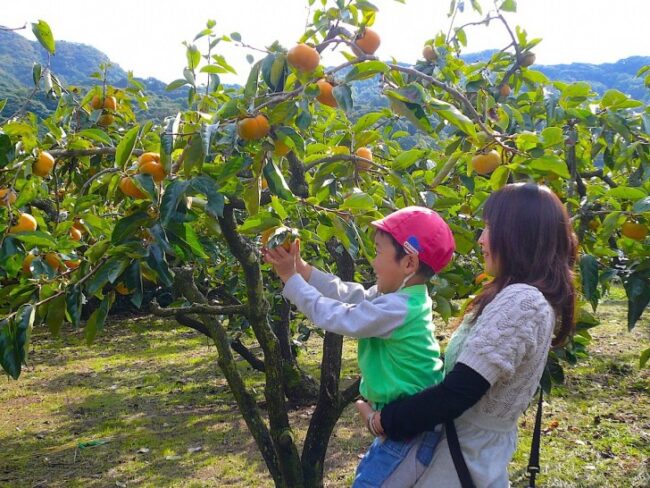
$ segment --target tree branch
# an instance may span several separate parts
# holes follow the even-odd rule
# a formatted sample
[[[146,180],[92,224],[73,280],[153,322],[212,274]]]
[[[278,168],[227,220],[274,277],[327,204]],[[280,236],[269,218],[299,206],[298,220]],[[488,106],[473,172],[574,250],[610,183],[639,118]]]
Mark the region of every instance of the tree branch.
[[[99,147],[101,148],[81,149],[76,149],[72,150],[68,149],[53,149],[48,151],[54,158],[68,158],[99,155],[115,155],[117,148],[113,147]],[[134,149],[131,154],[138,156],[144,153],[145,151],[141,149]]]
[[[80,196],[83,196],[94,180],[95,180],[106,174],[108,174],[122,171],[121,168],[108,168],[100,171],[93,175],[84,183],[79,192]]]
[[[262,454],[268,468],[276,484],[282,487],[284,478],[274,441],[263,419],[254,397],[248,392],[235,363],[231,350],[230,341],[224,328],[221,323],[210,315],[202,315],[202,321],[216,346],[219,355],[218,363],[236,400],[241,413]],[[207,299],[200,291],[194,282],[193,271],[189,266],[180,268],[175,268],[174,285],[176,289],[181,291],[187,300],[196,304],[207,304]]]
[[[359,377],[350,385],[344,390],[340,394],[341,398],[341,402],[345,405],[349,404],[351,402],[356,399],[359,395],[359,389],[361,378]]]
[[[186,314],[213,315],[246,315],[248,312],[246,305],[222,305],[218,306],[212,305],[195,303],[190,306],[182,307],[160,308],[157,303],[152,302],[152,307],[156,307],[154,312],[157,316],[164,317],[170,317],[179,314],[188,315]]]
[[[408,68],[393,64],[389,64],[390,69],[408,74],[426,81],[448,93],[462,105],[464,106],[469,115],[481,128],[486,134],[494,138],[494,132],[492,129],[485,125],[480,116],[472,104],[464,95],[454,88],[440,81],[435,78],[413,68]]]
[[[588,172],[583,172],[579,174],[583,178],[597,177],[599,178],[610,186],[610,188],[615,188],[619,186],[607,175],[604,173],[603,169],[599,169],[594,171]]]
[[[240,263],[244,272],[249,313],[247,317],[263,351],[266,377],[265,388],[265,396],[267,403],[271,433],[277,456],[279,468],[288,486],[301,486],[303,482],[303,475],[300,467],[298,450],[290,427],[285,398],[283,363],[277,338],[269,326],[267,318],[269,307],[265,294],[258,253],[255,247],[238,233],[232,205],[228,204],[224,208],[223,216],[219,218],[219,223],[227,244],[231,252]]]
[[[459,157],[458,155],[452,155],[447,161],[441,169],[436,175],[430,186],[431,189],[435,188],[442,183],[447,176],[452,170],[455,167]]]
[[[261,372],[265,372],[265,366],[263,361],[258,358],[243,344],[239,338],[235,338],[237,339],[232,340],[230,344],[233,350],[235,351],[244,359],[250,364],[252,368],[256,370]]]
[[[336,155],[330,156],[313,161],[306,165],[304,169],[309,170],[318,165],[332,162],[343,161],[350,161],[355,163],[361,161],[378,168],[389,173],[390,169],[374,161],[355,155],[346,155],[342,154],[340,155]]]

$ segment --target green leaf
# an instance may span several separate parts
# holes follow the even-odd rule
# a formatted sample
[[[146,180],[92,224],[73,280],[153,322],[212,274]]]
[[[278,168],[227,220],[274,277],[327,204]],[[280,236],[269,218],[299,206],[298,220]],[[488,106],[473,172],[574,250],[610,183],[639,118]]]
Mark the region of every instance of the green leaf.
[[[78,132],[77,135],[81,137],[105,144],[112,147],[113,145],[113,141],[103,130],[90,128],[92,129],[85,129]]]
[[[203,146],[202,147],[202,151],[204,155],[208,155],[210,151],[210,146],[213,138],[215,134],[216,134],[220,124],[217,120],[217,123],[213,124],[205,124],[201,126],[200,134]]]
[[[633,206],[633,212],[637,213],[641,213],[650,212],[650,197],[645,197],[635,202]]]
[[[167,233],[170,243],[175,243],[188,250],[196,256],[200,258],[207,259],[208,257],[199,241],[198,237],[191,225],[186,223],[173,223],[167,226]]]
[[[141,270],[141,265],[139,259],[134,259],[122,276],[122,279],[127,288],[130,292],[129,299],[137,308],[141,307],[143,299],[143,288]]]
[[[246,209],[249,215],[255,215],[259,212],[261,192],[260,191],[260,186],[257,179],[254,179],[244,185],[243,195],[242,195]]]
[[[75,327],[79,326],[81,318],[82,306],[84,297],[80,285],[76,284],[68,287],[65,294],[66,306],[66,313],[69,320]]]
[[[517,7],[516,0],[504,0],[499,9],[503,11],[510,12],[516,12]]]
[[[49,25],[43,20],[39,20],[38,23],[32,23],[32,31],[39,42],[51,55],[55,54],[55,41],[51,30]]]
[[[146,226],[150,223],[150,219],[145,211],[137,211],[132,214],[120,219],[115,226],[111,238],[111,242],[114,246],[120,244],[124,241],[131,240],[140,226]]]
[[[288,214],[283,204],[277,196],[273,195],[271,197],[271,205],[273,209],[278,216],[281,220],[285,220],[288,218]]]
[[[166,91],[172,91],[189,84],[187,80],[185,79],[176,79],[167,85],[165,88]]]
[[[510,170],[507,166],[501,165],[491,174],[490,179],[490,184],[491,188],[495,191],[505,186],[507,182],[510,175]]]
[[[131,177],[132,180],[138,188],[148,194],[151,200],[156,201],[157,199],[157,195],[156,186],[151,175],[143,173],[139,173]]]
[[[225,201],[223,194],[219,193],[217,184],[212,178],[202,175],[204,176],[198,176],[191,180],[190,187],[197,192],[203,194],[207,197],[207,204],[205,208],[206,212],[216,218],[223,216],[223,212]]]
[[[637,100],[630,99],[627,95],[615,89],[611,89],[606,91],[601,100],[601,107],[608,108],[613,110],[630,108],[634,108],[643,105],[643,103]]]
[[[304,140],[300,134],[294,129],[290,127],[286,126],[281,126],[274,129],[276,134],[277,138],[283,142],[300,156],[304,155],[305,148],[305,144]]]
[[[636,200],[643,199],[647,196],[646,192],[639,188],[633,187],[620,186],[618,187],[609,189],[606,194],[619,200]]]
[[[541,134],[542,138],[542,143],[545,148],[560,144],[564,142],[563,132],[562,128],[556,127],[548,127],[543,130]]]
[[[467,46],[467,37],[465,32],[464,29],[460,28],[454,28],[456,37],[460,43],[464,46]]]
[[[35,308],[30,304],[26,304],[19,309],[14,320],[4,322],[4,325],[0,325],[0,363],[5,371],[13,378],[17,380],[20,375],[22,366],[26,359],[26,349],[29,344],[29,339],[35,315]]]
[[[369,128],[379,120],[385,116],[385,114],[381,112],[371,112],[363,115],[358,119],[353,128],[353,133],[357,134]]]
[[[38,231],[21,232],[12,235],[14,238],[21,241],[28,245],[28,247],[32,247],[36,246],[49,249],[56,248],[57,242],[48,234],[44,232],[36,230]]]
[[[140,125],[136,125],[127,132],[119,143],[116,149],[115,160],[115,167],[124,167],[131,156],[134,147],[137,141],[140,129]]]
[[[32,70],[32,77],[35,87],[38,87],[41,79],[42,73],[42,65],[39,63],[34,63]]]
[[[624,286],[628,299],[628,330],[632,330],[650,302],[650,279],[638,273],[632,273],[624,282]]]
[[[203,149],[204,145],[201,136],[192,136],[184,152],[184,160],[183,164],[185,177],[189,178],[193,169],[196,167],[200,171],[204,162],[205,156]]]
[[[175,144],[176,138],[175,134],[178,132],[181,116],[180,112],[178,112],[175,117],[165,117],[164,129],[160,135],[160,151],[161,163],[166,173],[170,173],[172,163],[171,156]]]
[[[174,180],[166,187],[160,208],[160,220],[164,226],[172,220],[178,220],[178,215],[177,208],[190,184],[188,181]]]
[[[14,157],[14,148],[11,141],[10,137],[5,134],[0,133],[0,168],[6,166]]]
[[[389,69],[388,65],[380,61],[374,60],[368,61],[354,65],[352,69],[347,74],[345,78],[345,82],[356,80],[361,80],[371,78],[377,74],[387,72]]]
[[[446,120],[455,126],[460,130],[469,136],[476,137],[476,133],[474,123],[457,108],[451,104],[432,97],[429,107]]]
[[[195,45],[191,44],[191,45],[187,46],[186,53],[187,63],[187,67],[193,71],[199,65],[201,58],[201,53]]]
[[[247,82],[245,86],[244,93],[244,98],[248,100],[252,98],[256,95],[257,91],[261,66],[261,61],[259,61],[253,65],[249,74]]]
[[[363,192],[356,192],[346,198],[342,203],[340,207],[341,209],[360,210],[371,210],[376,208],[375,202],[372,197],[367,194]]]
[[[594,256],[588,255],[584,255],[580,260],[580,267],[582,287],[583,294],[590,302],[594,310],[596,310],[600,296],[598,289],[598,262]]]
[[[63,294],[49,302],[47,313],[45,321],[51,334],[56,337],[58,336],[65,318],[66,305],[65,302],[65,295]]]
[[[87,283],[86,290],[89,295],[94,295],[104,287],[108,283],[114,283],[117,278],[122,274],[129,264],[131,260],[127,259],[114,257],[107,260],[94,274]]]
[[[449,300],[442,296],[436,295],[434,299],[436,304],[435,307],[435,311],[440,315],[443,320],[447,323],[452,315],[452,309]]]
[[[261,212],[256,215],[249,217],[239,226],[238,230],[240,233],[250,235],[255,234],[272,227],[276,227],[282,225],[282,221],[271,214],[267,212]]]
[[[332,93],[339,107],[347,113],[349,113],[354,107],[352,95],[352,90],[348,84],[339,84],[333,88]]]
[[[392,169],[396,171],[401,171],[406,169],[412,165],[417,161],[422,158],[426,151],[419,149],[412,149],[407,151],[401,152],[394,160],[392,165]]]
[[[281,92],[284,88],[285,82],[289,72],[286,56],[284,53],[271,53],[263,59],[261,67],[262,77],[265,82],[273,92]]]
[[[433,131],[433,128],[422,106],[418,104],[409,102],[405,102],[398,98],[391,97],[391,93],[390,91],[386,93],[389,97],[390,108],[397,114],[406,117],[415,127],[424,132],[429,133]]]
[[[102,300],[98,308],[93,311],[86,324],[85,331],[85,338],[87,345],[91,345],[96,337],[97,332],[102,330],[105,321],[114,300],[114,293],[110,293]]]
[[[541,171],[554,173],[561,177],[569,179],[571,177],[565,162],[556,155],[546,155],[539,158],[534,159],[528,163],[528,167]]]
[[[163,286],[168,287],[173,284],[173,274],[170,270],[163,251],[158,244],[154,244],[149,247],[150,252],[146,262],[157,274],[160,281],[158,282]]]
[[[94,263],[98,261],[102,257],[103,257],[106,252],[110,246],[110,241],[107,239],[96,242],[83,254],[89,259],[90,263]]]
[[[622,219],[622,213],[619,211],[615,211],[610,213],[603,219],[603,223],[599,231],[599,236],[604,239],[606,239],[611,236],[614,231],[620,227],[620,225],[624,219]]]
[[[359,9],[377,12],[379,10],[378,9],[375,5],[368,1],[364,0],[356,0],[356,5]]]
[[[269,190],[272,194],[276,195],[284,200],[291,201],[295,201],[296,198],[289,188],[280,170],[272,159],[268,159],[263,169],[263,173],[268,185]]]

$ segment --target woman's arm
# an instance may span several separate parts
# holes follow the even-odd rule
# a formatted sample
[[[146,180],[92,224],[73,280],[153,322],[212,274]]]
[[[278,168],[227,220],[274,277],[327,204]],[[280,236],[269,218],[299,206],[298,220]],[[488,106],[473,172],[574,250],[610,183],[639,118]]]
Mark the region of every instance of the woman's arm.
[[[433,430],[436,425],[456,418],[480,400],[490,387],[490,383],[478,373],[471,368],[462,363],[457,363],[440,384],[425,390],[413,396],[393,402],[384,407],[379,415],[379,423],[388,437],[397,440],[408,439],[422,432]]]

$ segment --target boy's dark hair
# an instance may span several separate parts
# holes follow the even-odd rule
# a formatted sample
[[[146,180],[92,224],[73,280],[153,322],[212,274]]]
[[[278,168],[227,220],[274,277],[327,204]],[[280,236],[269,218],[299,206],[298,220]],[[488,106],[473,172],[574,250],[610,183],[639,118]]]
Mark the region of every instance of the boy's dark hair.
[[[404,248],[391,234],[380,229],[377,229],[376,232],[389,237],[394,248],[396,252],[395,257],[396,261],[400,260],[407,255],[407,253]],[[416,274],[428,280],[429,279],[434,276],[435,272],[430,266],[423,262],[419,260],[419,266]]]

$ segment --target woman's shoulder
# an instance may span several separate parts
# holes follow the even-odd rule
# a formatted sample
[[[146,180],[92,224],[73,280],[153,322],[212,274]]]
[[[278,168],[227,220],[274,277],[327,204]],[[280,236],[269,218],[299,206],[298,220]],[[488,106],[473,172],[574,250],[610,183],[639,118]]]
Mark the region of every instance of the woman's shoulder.
[[[496,294],[495,299],[525,299],[529,300],[532,299],[546,302],[546,299],[541,291],[537,288],[531,285],[524,283],[515,283],[505,287]]]
[[[552,307],[543,294],[539,289],[531,285],[523,283],[516,283],[507,286],[498,292],[488,307],[495,308],[519,309],[523,311],[534,309],[538,311],[546,310],[551,311]]]

